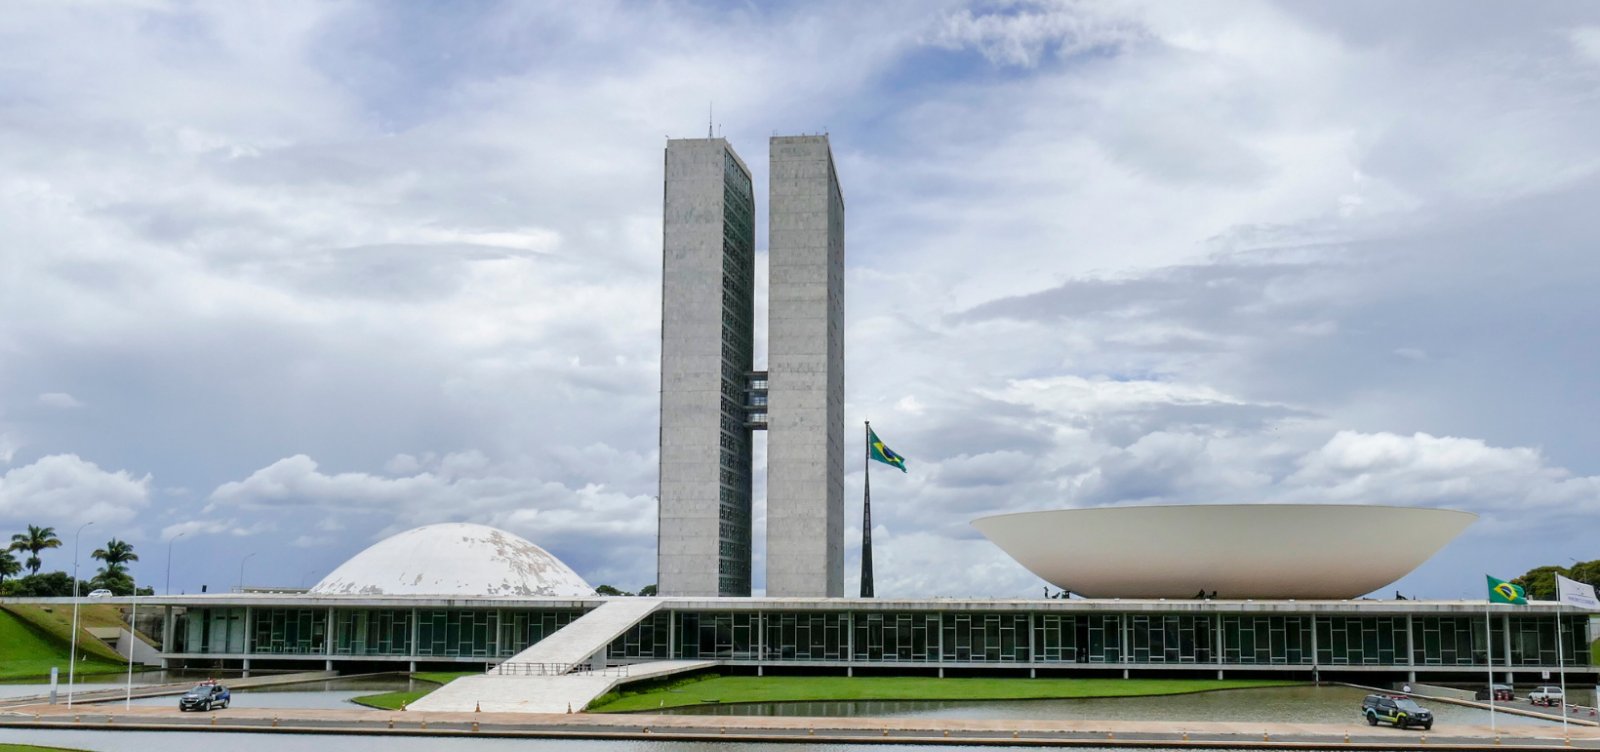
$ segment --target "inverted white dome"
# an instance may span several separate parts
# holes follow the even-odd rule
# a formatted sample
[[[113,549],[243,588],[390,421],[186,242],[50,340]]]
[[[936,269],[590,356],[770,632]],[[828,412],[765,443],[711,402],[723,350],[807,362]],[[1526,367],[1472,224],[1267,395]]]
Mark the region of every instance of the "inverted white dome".
[[[594,589],[567,565],[537,545],[517,535],[488,526],[466,523],[444,523],[415,528],[392,536],[374,544],[342,564],[309,591],[313,594],[585,597],[594,595]]]
[[[1293,504],[1207,505],[1114,507],[1054,510],[996,515],[973,520],[971,524],[1029,570],[1058,587],[1092,598],[1191,598],[1200,592],[1214,592],[1222,599],[1347,599],[1371,592],[1405,576],[1466,529],[1477,515],[1455,510],[1366,505]]]

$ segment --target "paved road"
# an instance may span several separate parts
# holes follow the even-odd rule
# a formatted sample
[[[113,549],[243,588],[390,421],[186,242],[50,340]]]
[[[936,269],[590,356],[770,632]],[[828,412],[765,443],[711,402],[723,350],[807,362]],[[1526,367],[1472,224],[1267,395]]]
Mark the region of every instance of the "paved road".
[[[184,713],[169,707],[106,708],[102,706],[68,709],[62,706],[39,705],[0,712],[0,727],[135,729],[182,731],[232,731],[337,734],[473,735],[484,736],[678,740],[876,742],[1032,745],[1163,746],[1383,749],[1543,749],[1574,748],[1600,750],[1600,728],[1570,728],[1570,741],[1562,737],[1558,726],[1505,723],[1496,732],[1485,726],[1463,726],[1426,732],[1353,724],[1146,721],[938,719],[920,718],[832,718],[566,714],[389,712],[364,710],[235,708],[207,713]]]

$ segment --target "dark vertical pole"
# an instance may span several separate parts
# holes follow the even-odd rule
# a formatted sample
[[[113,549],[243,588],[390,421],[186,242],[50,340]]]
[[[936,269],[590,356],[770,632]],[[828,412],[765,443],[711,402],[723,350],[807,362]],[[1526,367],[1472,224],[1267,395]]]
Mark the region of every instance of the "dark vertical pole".
[[[862,565],[860,584],[860,598],[874,598],[873,569],[871,543],[872,524],[870,509],[870,463],[871,459],[870,422],[865,422],[864,468],[865,472],[863,514]]]

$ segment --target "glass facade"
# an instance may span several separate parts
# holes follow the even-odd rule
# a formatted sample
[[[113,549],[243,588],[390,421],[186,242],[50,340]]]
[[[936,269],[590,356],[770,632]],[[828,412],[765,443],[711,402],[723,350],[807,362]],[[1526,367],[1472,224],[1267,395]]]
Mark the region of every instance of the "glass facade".
[[[751,177],[729,149],[724,152],[722,315],[722,357],[719,515],[718,592],[724,596],[749,596],[751,591],[752,440],[748,400],[755,399],[747,384],[753,367],[754,327],[754,204]]]
[[[774,663],[1051,666],[1071,664],[1248,667],[1485,667],[1492,646],[1495,666],[1548,667],[1558,663],[1554,614],[1497,614],[1489,631],[1484,618],[1464,615],[1343,615],[1207,613],[971,611],[956,609],[867,611],[660,610],[611,641],[606,658],[613,662],[695,659]],[[447,658],[504,660],[570,624],[585,612],[580,609],[406,609],[193,607],[175,615],[172,654]],[[1568,666],[1590,666],[1589,623],[1586,615],[1562,615],[1561,652]]]
[[[348,656],[402,656],[411,654],[411,610],[388,609],[335,611],[335,628],[334,654]]]
[[[264,654],[322,654],[326,652],[327,627],[327,609],[255,609],[253,616],[253,652]]]

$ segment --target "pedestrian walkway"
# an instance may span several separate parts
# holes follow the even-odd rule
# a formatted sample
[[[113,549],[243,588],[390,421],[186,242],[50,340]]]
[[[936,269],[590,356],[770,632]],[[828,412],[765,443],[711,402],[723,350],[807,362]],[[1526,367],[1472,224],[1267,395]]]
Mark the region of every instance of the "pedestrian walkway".
[[[519,665],[575,666],[585,662],[610,645],[612,641],[661,607],[663,600],[655,598],[619,598],[607,602],[506,660],[502,665],[514,666]],[[508,667],[504,673],[516,671]],[[523,670],[516,673],[526,674],[530,672]]]
[[[715,661],[661,661],[593,670],[581,669],[565,674],[537,675],[505,675],[489,674],[459,678],[409,705],[407,710],[433,712],[567,713],[581,713],[590,702],[621,684],[714,667]]]
[[[611,600],[479,676],[462,677],[411,704],[408,709],[432,712],[471,712],[560,713],[581,711],[594,699],[621,684],[714,666],[713,661],[666,661],[605,668],[604,651],[618,637],[661,607],[660,598],[628,598]]]

